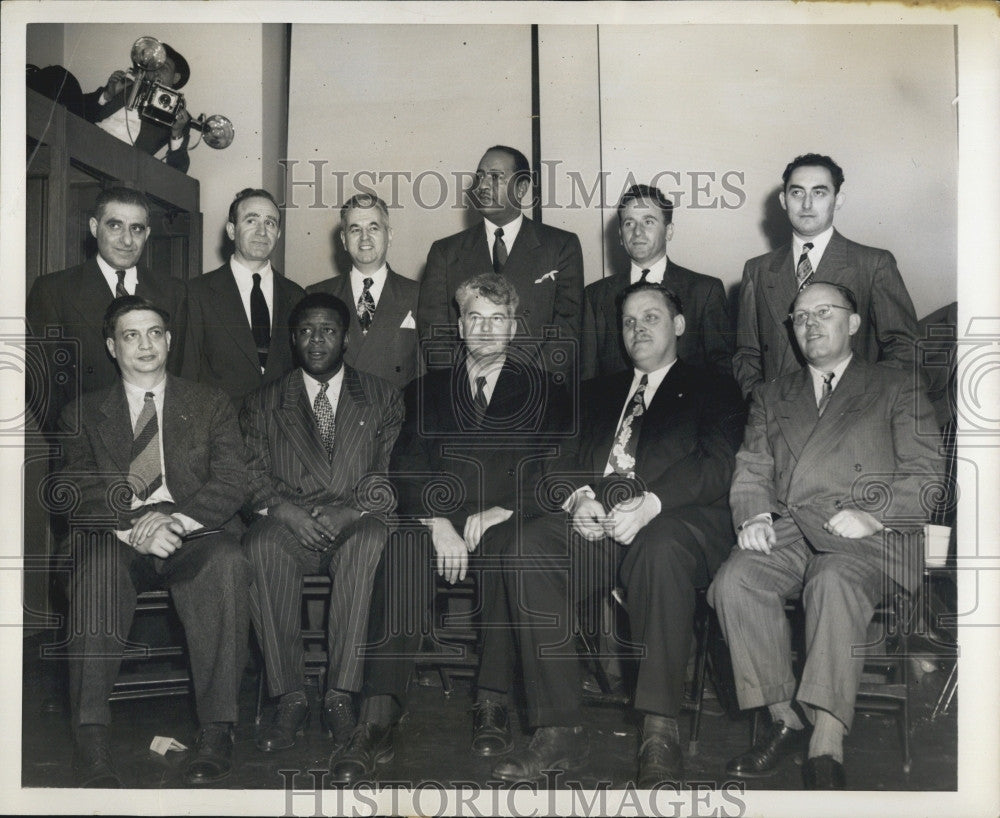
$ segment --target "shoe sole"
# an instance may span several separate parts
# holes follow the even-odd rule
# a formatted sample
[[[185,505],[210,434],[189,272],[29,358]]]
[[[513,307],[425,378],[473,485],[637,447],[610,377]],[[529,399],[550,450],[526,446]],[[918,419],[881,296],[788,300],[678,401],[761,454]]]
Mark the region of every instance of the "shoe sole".
[[[389,763],[394,759],[395,752],[393,745],[376,753],[373,760],[374,765],[372,769],[366,771],[359,775],[346,778],[332,778],[328,779],[331,785],[338,786],[351,786],[360,782],[368,782],[375,773],[375,767]]]
[[[573,765],[558,762],[548,766],[545,770],[559,771],[565,773],[573,773],[585,768],[589,760],[589,753],[586,758],[578,760]],[[523,781],[529,781],[537,783],[543,782],[547,779],[543,774],[531,779],[527,779],[515,776],[508,776],[494,772],[492,773],[499,779],[511,783],[517,783]]]
[[[766,771],[736,771],[726,768],[726,774],[737,778],[756,779],[768,778],[777,774],[787,761],[791,761],[800,767],[804,762],[804,751],[800,751],[790,756],[783,758],[772,768]]]

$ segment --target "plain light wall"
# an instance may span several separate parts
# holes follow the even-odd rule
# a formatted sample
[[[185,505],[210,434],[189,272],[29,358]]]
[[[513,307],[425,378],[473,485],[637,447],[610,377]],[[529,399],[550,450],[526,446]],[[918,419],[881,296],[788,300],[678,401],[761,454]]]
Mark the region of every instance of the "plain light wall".
[[[599,26],[602,168],[609,173],[612,206],[604,217],[610,234],[617,228],[613,204],[630,170],[641,183],[666,169],[680,174],[681,184],[666,176],[662,190],[675,194],[675,231],[668,252],[679,264],[721,278],[728,288],[740,281],[744,260],[772,249],[769,236],[787,240],[791,231],[776,199],[784,165],[798,155],[812,151],[832,156],[845,170],[845,203],[836,215],[834,226],[849,239],[892,250],[920,317],[956,298],[957,145],[954,29],[949,26],[809,26],[693,25],[689,26]],[[609,241],[604,260],[609,270],[621,251]],[[730,171],[744,175],[728,179],[746,198],[727,190],[720,181]],[[715,173],[715,182],[691,173]],[[696,183],[708,191],[695,193]]]
[[[168,43],[184,56],[191,68],[191,78],[182,90],[191,115],[221,113],[233,120],[236,136],[232,145],[221,151],[210,148],[203,143],[190,152],[191,163],[188,175],[199,180],[203,218],[203,266],[207,271],[224,262],[224,227],[229,205],[238,189],[262,186],[264,106],[261,80],[264,62],[262,26],[257,24],[217,24],[199,25],[168,23],[144,24],[64,24],[63,65],[76,76],[86,93],[102,85],[114,70],[129,68],[132,43],[140,36],[149,35]],[[30,38],[28,60],[32,61]],[[192,142],[199,135],[193,131]]]
[[[355,174],[368,171],[357,181],[375,191],[392,206],[390,218],[394,236],[388,255],[389,264],[403,276],[420,278],[431,242],[461,230],[472,222],[454,175],[473,173],[485,149],[497,143],[515,146],[531,157],[530,26],[396,25],[295,25],[292,32],[289,114],[289,159],[297,161],[288,176],[311,184],[294,186],[288,195],[286,264],[288,276],[304,286],[343,271],[335,265],[346,261],[334,231],[339,225],[339,206],[356,191]],[[322,187],[311,185],[319,167]],[[446,185],[446,202],[435,207]],[[410,173],[410,183],[401,176],[378,175]],[[334,172],[346,172],[340,184]]]

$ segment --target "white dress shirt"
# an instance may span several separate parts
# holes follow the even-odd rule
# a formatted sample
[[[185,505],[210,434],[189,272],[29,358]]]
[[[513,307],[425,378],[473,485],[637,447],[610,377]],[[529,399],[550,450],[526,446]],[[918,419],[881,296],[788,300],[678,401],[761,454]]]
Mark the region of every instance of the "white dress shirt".
[[[253,277],[254,272],[239,262],[233,255],[230,260],[230,264],[242,301],[249,326],[252,326],[250,299],[253,283]],[[260,286],[268,308],[272,329],[274,324],[273,291],[274,291],[273,274],[270,261],[267,261],[264,266],[258,271],[261,277]]]
[[[512,250],[513,246],[524,220],[523,214],[521,214],[508,224],[503,226],[503,241],[509,255]],[[490,256],[492,258],[495,239],[495,231],[501,227],[493,223],[489,220],[484,218],[484,224]]]
[[[809,363],[808,367],[812,380],[816,402],[818,405],[822,396],[823,390],[823,383],[826,373],[830,372],[834,372],[834,377],[831,382],[831,393],[837,388],[842,378],[843,374],[850,362],[853,355],[853,353],[846,358],[831,369],[821,370],[817,369]]]
[[[822,233],[814,237],[808,238],[804,238],[793,232],[792,246],[793,252],[793,266],[797,266],[805,243],[812,243],[813,247],[809,251],[808,256],[811,264],[814,271],[817,270],[827,246],[833,234],[833,227],[831,226]]]
[[[638,265],[633,260],[630,270],[630,283],[637,283],[641,278],[642,269],[648,269],[646,280],[653,283],[662,283],[668,263],[668,257],[665,256],[648,267],[644,268]]]
[[[117,268],[113,267],[98,254],[97,259],[98,265],[113,294],[116,292],[118,280],[116,272]],[[132,295],[136,294],[137,284],[137,267],[133,266],[125,270],[124,285],[128,293]]]
[[[388,271],[387,265],[383,264],[379,269],[373,273],[366,274],[353,267],[350,273],[353,302],[350,306],[356,309],[364,289],[364,278],[372,278],[372,284],[369,291],[377,308],[382,291],[385,285]]]
[[[496,359],[491,359],[486,366],[477,365],[470,356],[466,358],[466,367],[469,380],[470,392],[474,399],[477,392],[477,386],[476,379],[481,376],[486,378],[483,388],[484,395],[488,406],[501,371],[506,359],[505,355]]]

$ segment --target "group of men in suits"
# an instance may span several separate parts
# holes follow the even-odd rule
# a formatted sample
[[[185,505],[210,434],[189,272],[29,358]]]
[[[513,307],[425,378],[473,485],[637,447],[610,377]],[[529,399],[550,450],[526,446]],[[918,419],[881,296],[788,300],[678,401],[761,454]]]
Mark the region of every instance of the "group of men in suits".
[[[904,533],[922,520],[918,488],[940,472],[932,443],[915,437],[926,403],[913,385],[914,310],[890,253],[850,243],[832,229],[844,174],[829,158],[808,153],[788,165],[780,198],[793,227],[792,245],[746,263],[734,353],[723,284],[668,259],[674,208],[655,187],[633,185],[618,203],[618,227],[631,269],[585,287],[578,237],[524,218],[520,204],[530,185],[528,161],[517,150],[496,145],[482,156],[470,197],[483,222],[432,245],[420,285],[391,271],[385,260],[393,236],[386,204],[371,194],[354,195],[340,210],[340,234],[352,271],[303,290],[273,269],[269,260],[282,231],[280,209],[268,191],[248,188],[235,196],[225,228],[234,250],[229,262],[187,284],[155,276],[138,263],[149,231],[149,205],[137,192],[114,187],[101,195],[89,226],[98,243],[98,259],[37,280],[27,299],[32,334],[65,344],[81,399],[72,403],[63,378],[32,403],[44,429],[68,434],[63,472],[104,515],[101,551],[76,534],[70,598],[80,611],[103,587],[127,588],[107,601],[102,621],[116,623],[104,653],[127,635],[136,590],[155,582],[171,588],[186,626],[203,597],[183,589],[225,583],[204,623],[187,627],[202,730],[185,776],[191,784],[219,780],[231,770],[235,697],[248,616],[263,648],[268,688],[278,707],[256,737],[259,749],[270,753],[292,747],[308,723],[298,600],[303,574],[328,572],[332,580],[322,724],[335,739],[330,774],[342,785],[365,780],[389,757],[437,574],[452,583],[478,572],[483,634],[472,736],[472,751],[499,759],[493,773],[506,781],[538,780],[546,769],[576,769],[587,757],[578,667],[566,659],[577,604],[618,584],[624,588],[634,642],[643,645],[633,703],[643,718],[636,781],[646,787],[684,776],[677,722],[691,642],[696,589],[708,588],[732,650],[742,707],[770,706],[774,726],[759,743],[728,765],[733,776],[768,775],[791,753],[808,748],[807,787],[843,787],[842,737],[850,725],[858,666],[849,649],[891,582],[910,588]],[[89,661],[89,643],[72,662],[73,718],[81,783],[109,786],[118,781],[108,751],[106,698],[118,664]],[[798,688],[787,666],[787,643],[776,617],[783,599],[802,593],[812,658]],[[518,663],[534,734],[528,746],[514,753],[508,707]],[[875,475],[899,475],[892,509],[865,510],[860,486]],[[547,342],[579,341],[580,357],[546,355]],[[208,649],[224,636],[231,641],[214,673]],[[111,505],[121,482],[129,486],[122,509]]]

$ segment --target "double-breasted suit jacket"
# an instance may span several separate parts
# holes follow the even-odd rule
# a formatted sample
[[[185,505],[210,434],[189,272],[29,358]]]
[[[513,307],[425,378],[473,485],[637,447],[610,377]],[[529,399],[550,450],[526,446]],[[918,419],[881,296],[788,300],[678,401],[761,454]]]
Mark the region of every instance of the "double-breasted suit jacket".
[[[390,267],[368,333],[362,333],[349,273],[330,278],[307,287],[306,293],[323,292],[339,297],[348,307],[351,314],[348,345],[344,355],[344,362],[357,369],[379,376],[401,389],[422,372],[422,363],[419,353],[416,319],[420,284],[393,272]]]
[[[250,324],[231,268],[228,263],[189,282],[189,317],[182,374],[186,378],[219,387],[227,393],[237,407],[248,393],[280,377],[292,368],[293,362],[288,321],[291,309],[306,294],[301,287],[273,270],[274,289],[271,316],[271,339],[266,366],[262,374]]]
[[[731,374],[733,345],[729,314],[724,287],[719,279],[691,271],[668,260],[662,283],[681,299],[686,326],[677,343],[677,355],[685,362],[697,367],[709,366],[726,375]],[[583,328],[581,340],[582,370],[581,377],[585,379],[609,374],[630,368],[631,364],[621,340],[621,324],[616,304],[617,295],[630,284],[630,271],[625,271],[592,283],[585,288]]]
[[[811,280],[831,282],[849,287],[857,297],[861,326],[852,339],[852,351],[871,362],[884,361],[907,372],[913,370],[917,329],[914,307],[891,252],[849,241],[835,230]],[[745,396],[761,381],[771,381],[781,375],[798,371],[804,364],[787,317],[797,293],[792,246],[788,244],[772,252],[749,260],[745,266],[741,283],[736,348],[733,363],[735,376]]]

